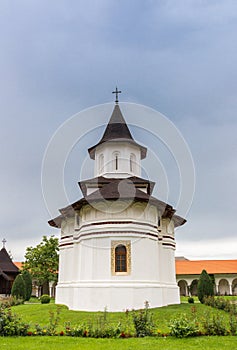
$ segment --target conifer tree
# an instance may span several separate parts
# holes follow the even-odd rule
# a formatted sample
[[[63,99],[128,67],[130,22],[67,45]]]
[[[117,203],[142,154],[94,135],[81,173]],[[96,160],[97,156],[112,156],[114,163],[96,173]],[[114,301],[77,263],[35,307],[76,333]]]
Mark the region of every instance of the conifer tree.
[[[32,279],[31,275],[28,270],[24,270],[22,273],[22,276],[25,283],[26,293],[25,301],[26,300],[27,302],[30,298],[32,294]]]
[[[198,283],[197,292],[199,300],[202,304],[204,302],[204,298],[209,296],[213,296],[214,294],[213,282],[212,281],[206,270],[203,270],[200,276]]]
[[[12,287],[11,294],[11,295],[16,297],[17,299],[21,299],[25,300],[26,296],[26,289],[24,280],[21,274],[19,274],[15,279]]]

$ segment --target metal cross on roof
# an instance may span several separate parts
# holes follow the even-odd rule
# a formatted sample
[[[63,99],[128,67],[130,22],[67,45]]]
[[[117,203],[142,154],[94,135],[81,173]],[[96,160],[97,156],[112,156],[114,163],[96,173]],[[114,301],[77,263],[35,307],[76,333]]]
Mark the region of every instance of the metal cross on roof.
[[[118,94],[122,92],[118,90],[117,85],[115,91],[111,92],[114,94],[115,93],[116,94],[116,98],[115,102],[117,105],[119,101],[118,100]]]
[[[5,238],[2,240],[3,246],[4,249],[5,247],[6,242],[7,242]]]

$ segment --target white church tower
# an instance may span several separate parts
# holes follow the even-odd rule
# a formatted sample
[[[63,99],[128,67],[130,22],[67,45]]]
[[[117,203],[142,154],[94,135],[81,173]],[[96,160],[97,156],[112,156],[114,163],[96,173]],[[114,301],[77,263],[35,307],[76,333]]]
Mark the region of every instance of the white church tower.
[[[133,138],[121,112],[118,102],[118,91],[116,87],[116,103],[108,124],[100,141],[88,150],[91,158],[95,161],[94,178],[78,182],[84,197],[76,202],[60,210],[61,215],[49,221],[50,226],[61,228],[59,263],[59,278],[56,293],[56,303],[67,305],[71,310],[102,311],[106,306],[109,311],[121,311],[127,309],[136,309],[144,307],[144,302],[148,301],[151,307],[155,307],[180,303],[179,292],[175,276],[175,245],[174,228],[185,223],[184,219],[174,214],[175,210],[169,205],[152,196],[154,182],[141,178],[141,160],[145,158],[147,150],[144,146],[139,145]]]

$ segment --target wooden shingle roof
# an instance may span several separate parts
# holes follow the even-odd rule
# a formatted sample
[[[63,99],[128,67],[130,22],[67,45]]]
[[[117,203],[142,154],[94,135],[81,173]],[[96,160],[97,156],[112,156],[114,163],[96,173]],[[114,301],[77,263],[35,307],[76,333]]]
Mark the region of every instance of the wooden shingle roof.
[[[95,159],[95,149],[100,145],[106,142],[117,141],[115,142],[121,141],[125,141],[133,144],[139,147],[141,151],[141,159],[144,159],[146,157],[146,153],[147,151],[146,147],[139,145],[133,138],[124,118],[121,112],[120,108],[118,104],[116,104],[114,108],[113,112],[101,139],[97,144],[89,148],[88,151],[92,159]]]
[[[19,271],[18,267],[13,263],[8,253],[4,247],[0,250],[0,269],[5,273],[18,273]]]

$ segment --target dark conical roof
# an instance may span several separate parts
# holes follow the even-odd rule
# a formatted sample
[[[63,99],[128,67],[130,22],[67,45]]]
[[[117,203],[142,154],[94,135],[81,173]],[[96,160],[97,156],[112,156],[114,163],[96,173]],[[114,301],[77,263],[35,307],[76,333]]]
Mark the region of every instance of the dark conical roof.
[[[146,154],[146,148],[136,143],[133,138],[124,118],[121,112],[120,108],[118,104],[116,104],[108,124],[100,141],[94,146],[88,149],[89,154],[92,159],[95,159],[95,151],[96,147],[103,143],[110,141],[126,141],[134,144],[139,147],[140,147],[141,151],[141,159],[145,158]]]
[[[129,129],[121,112],[119,105],[115,105],[113,112],[100,142],[105,142],[114,139],[122,138],[124,139],[128,139],[134,141]]]
[[[15,264],[12,261],[8,253],[4,247],[0,250],[0,267],[3,272],[16,272],[16,274],[19,270]]]

